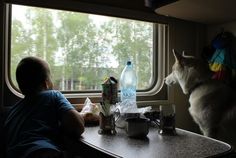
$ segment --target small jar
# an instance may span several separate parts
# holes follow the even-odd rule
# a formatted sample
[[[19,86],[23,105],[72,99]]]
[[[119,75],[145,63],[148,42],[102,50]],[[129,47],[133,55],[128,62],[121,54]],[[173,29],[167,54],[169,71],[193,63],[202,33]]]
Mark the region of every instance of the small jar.
[[[104,116],[103,113],[100,112],[99,116],[100,116],[99,124],[100,128],[98,132],[100,134],[116,134],[115,125],[115,118],[113,114],[112,114],[108,116]]]

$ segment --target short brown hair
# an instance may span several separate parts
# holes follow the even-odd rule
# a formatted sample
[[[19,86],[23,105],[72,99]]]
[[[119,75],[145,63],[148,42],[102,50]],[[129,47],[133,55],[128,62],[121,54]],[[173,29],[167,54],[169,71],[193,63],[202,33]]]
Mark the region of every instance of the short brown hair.
[[[47,62],[37,57],[25,57],[27,58],[23,58],[19,63],[16,70],[16,79],[19,87],[21,91],[24,95],[28,95],[37,93],[38,92],[42,89],[43,83],[45,83],[46,80],[49,79],[50,71],[49,66]]]

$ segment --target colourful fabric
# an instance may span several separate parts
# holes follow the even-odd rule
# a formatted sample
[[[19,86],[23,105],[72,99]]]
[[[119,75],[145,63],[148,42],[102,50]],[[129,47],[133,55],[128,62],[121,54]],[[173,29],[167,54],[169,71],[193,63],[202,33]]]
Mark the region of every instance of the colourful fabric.
[[[225,80],[227,77],[228,76],[227,71],[219,71],[215,73],[214,73],[212,77],[212,79],[221,80]]]
[[[209,61],[209,66],[210,70],[214,72],[212,79],[223,80],[227,80],[234,77],[235,73],[234,73],[236,69],[236,63],[232,56],[231,52],[230,52],[226,49],[216,49],[212,57]]]
[[[209,64],[211,71],[216,72],[225,70],[224,69],[224,65],[223,64],[215,63],[211,63]]]

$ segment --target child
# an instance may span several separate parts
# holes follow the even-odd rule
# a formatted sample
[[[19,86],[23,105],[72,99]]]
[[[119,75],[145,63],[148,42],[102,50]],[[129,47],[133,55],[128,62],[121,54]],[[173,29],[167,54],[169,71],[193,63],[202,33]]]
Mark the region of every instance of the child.
[[[60,144],[61,134],[67,134],[71,136],[78,137],[84,132],[84,121],[82,115],[80,115],[63,95],[58,91],[52,90],[53,86],[50,73],[49,65],[42,59],[35,57],[26,57],[20,61],[17,67],[16,74],[16,79],[19,87],[22,93],[25,97],[15,105],[12,108],[5,123],[6,139],[6,150],[7,158],[62,158],[63,156]]]

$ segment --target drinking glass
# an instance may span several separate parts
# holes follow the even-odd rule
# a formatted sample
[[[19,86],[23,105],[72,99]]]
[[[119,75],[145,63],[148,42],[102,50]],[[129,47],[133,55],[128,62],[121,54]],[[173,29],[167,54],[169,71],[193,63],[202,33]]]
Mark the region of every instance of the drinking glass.
[[[115,118],[113,114],[112,114],[108,116],[104,116],[102,112],[101,111],[99,115],[100,115],[99,125],[100,129],[98,131],[99,134],[112,134],[112,135],[116,134],[115,125]]]
[[[169,104],[167,105],[160,105],[160,109],[159,107],[160,113],[160,124],[159,133],[163,135],[174,135],[176,134],[175,127],[175,105],[173,104]]]

